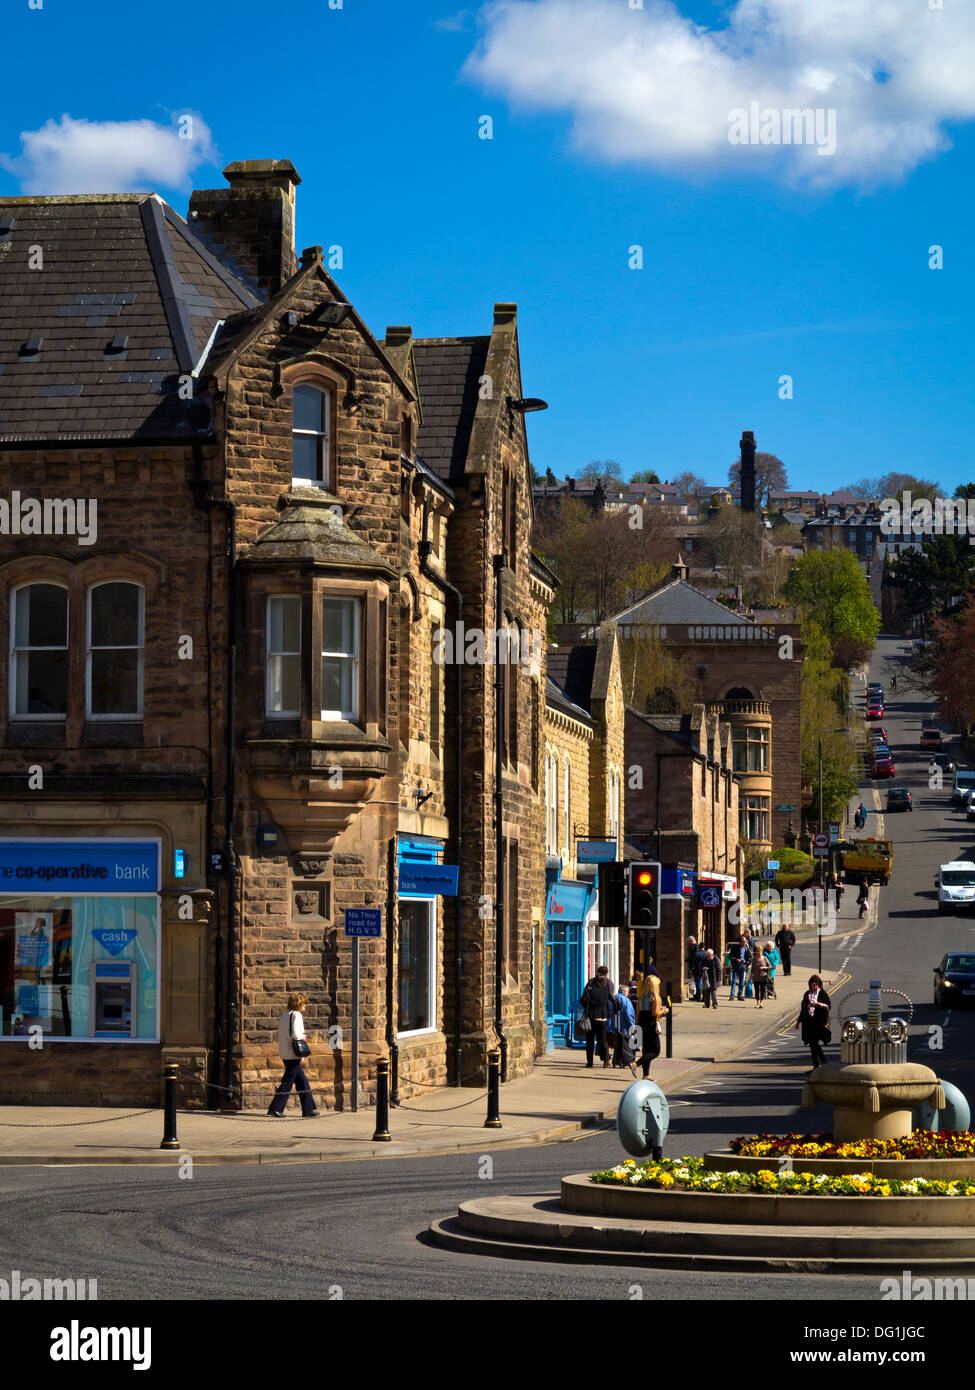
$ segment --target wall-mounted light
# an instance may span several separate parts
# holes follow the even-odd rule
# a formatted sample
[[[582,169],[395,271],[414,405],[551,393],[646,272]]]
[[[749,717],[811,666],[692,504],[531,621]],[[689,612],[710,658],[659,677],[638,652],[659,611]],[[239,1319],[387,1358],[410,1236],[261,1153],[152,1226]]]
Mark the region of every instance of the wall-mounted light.
[[[516,399],[510,396],[508,398],[508,406],[510,410],[519,412],[524,414],[548,409],[548,403],[539,398],[530,398]]]

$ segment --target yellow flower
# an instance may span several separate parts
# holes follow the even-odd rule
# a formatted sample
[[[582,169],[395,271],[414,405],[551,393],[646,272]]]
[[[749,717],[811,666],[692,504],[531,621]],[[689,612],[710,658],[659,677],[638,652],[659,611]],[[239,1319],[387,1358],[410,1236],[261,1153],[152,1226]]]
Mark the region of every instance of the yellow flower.
[[[674,1177],[670,1174],[665,1172],[660,1175],[659,1181],[661,1186],[668,1187],[674,1184]]]

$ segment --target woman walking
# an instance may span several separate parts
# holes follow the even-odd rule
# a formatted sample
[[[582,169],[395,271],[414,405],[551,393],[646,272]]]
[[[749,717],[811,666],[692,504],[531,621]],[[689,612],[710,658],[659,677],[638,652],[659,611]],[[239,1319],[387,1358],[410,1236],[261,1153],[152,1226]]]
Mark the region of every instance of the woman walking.
[[[808,984],[808,989],[803,996],[795,1028],[801,1030],[802,1043],[809,1045],[813,1065],[812,1070],[825,1063],[824,1045],[830,1042],[829,1016],[830,1000],[819,975],[811,975]]]
[[[648,1077],[651,1062],[660,1054],[659,1020],[670,1011],[663,1006],[660,995],[660,982],[657,976],[647,976],[641,986],[641,991],[638,1002],[638,1020],[642,1036],[642,1055],[638,1060],[644,1080]]]
[[[761,946],[756,945],[751,965],[751,976],[756,1002],[755,1008],[763,1008],[765,999],[770,965]]]
[[[868,879],[864,876],[862,879],[859,890],[857,900],[859,907],[859,911],[858,915],[860,919],[867,915],[869,908],[869,886]]]
[[[773,942],[769,941],[764,948],[764,953],[769,965],[769,972],[767,982],[767,989],[766,998],[776,999],[775,982],[776,969],[780,963],[780,954]]]
[[[614,1013],[614,987],[609,978],[608,966],[602,965],[597,968],[596,975],[589,980],[584,989],[581,1002],[584,1016],[589,1020],[590,1028],[585,1032],[586,1068],[592,1068],[594,1051],[597,1045],[604,1068],[609,1068],[611,1064],[607,1046],[607,1026]]]
[[[302,1013],[307,1004],[307,996],[301,992],[289,995],[287,1008],[280,1017],[278,1025],[278,1038],[279,1054],[284,1064],[284,1074],[268,1111],[269,1117],[284,1118],[283,1112],[292,1088],[296,1087],[301,1104],[303,1118],[314,1118],[320,1114],[315,1105],[312,1093],[302,1066],[303,1057],[311,1054],[306,1041]],[[304,1051],[299,1047],[299,1043],[303,1045]]]

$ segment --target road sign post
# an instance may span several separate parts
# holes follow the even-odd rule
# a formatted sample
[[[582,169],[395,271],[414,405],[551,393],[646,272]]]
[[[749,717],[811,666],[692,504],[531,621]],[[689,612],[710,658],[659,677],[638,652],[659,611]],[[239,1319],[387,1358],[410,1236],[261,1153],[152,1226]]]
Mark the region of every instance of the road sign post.
[[[359,1100],[360,1000],[360,941],[362,937],[379,938],[382,928],[382,911],[378,908],[353,909],[345,910],[344,923],[345,936],[352,938],[352,997],[351,1004],[352,1038],[350,1069],[351,1111],[357,1113]]]

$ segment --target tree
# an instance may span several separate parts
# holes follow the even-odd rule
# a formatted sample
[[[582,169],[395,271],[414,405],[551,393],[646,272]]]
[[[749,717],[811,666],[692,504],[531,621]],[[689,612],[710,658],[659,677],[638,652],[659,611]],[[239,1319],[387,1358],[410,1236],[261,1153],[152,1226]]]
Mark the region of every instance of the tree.
[[[536,468],[534,464],[530,462],[531,477],[533,487],[542,486],[542,476]]]
[[[906,611],[926,618],[935,612],[945,617],[955,606],[958,597],[975,590],[975,553],[964,535],[927,536],[921,542],[920,549],[906,549],[891,563],[888,574],[891,583],[901,591]]]
[[[643,591],[655,585],[665,576],[673,559],[675,543],[663,517],[656,508],[635,506],[619,512],[604,513],[590,521],[579,543],[579,560],[591,606],[591,619],[600,622],[625,606],[628,591]]]
[[[672,479],[672,483],[678,490],[678,496],[697,497],[707,486],[705,479],[689,470],[685,470]]]
[[[595,488],[597,485],[605,488],[622,485],[623,481],[621,467],[616,461],[610,460],[596,461],[587,464],[578,474],[578,480],[583,486]]]
[[[834,550],[822,552],[810,551],[797,561],[786,583],[784,591],[787,597],[796,604],[807,619],[815,619],[832,645],[833,659],[846,668],[866,656],[873,647],[880,625],[880,615],[872,599],[868,582],[851,552]]]
[[[634,473],[629,482],[636,483],[655,484],[660,482],[658,475],[652,468],[645,468]]]
[[[767,453],[757,452],[755,456],[755,496],[756,506],[768,507],[770,491],[787,489],[788,482],[785,465],[777,456]],[[729,483],[740,484],[741,463],[740,458],[729,467]]]
[[[548,466],[545,473],[544,482],[547,487],[558,487],[559,483],[550,466]]]
[[[736,586],[743,584],[749,572],[761,564],[762,554],[762,535],[760,518],[755,514],[744,513],[732,504],[719,508],[717,516],[706,527],[714,550],[716,567],[723,571],[728,584]]]
[[[566,494],[554,505],[546,506],[537,517],[531,545],[560,580],[553,607],[558,606],[560,623],[575,623],[580,611],[588,606],[589,580],[583,558],[584,541],[592,514],[590,508],[579,499]]]
[[[957,485],[954,494],[955,498],[968,500],[975,499],[975,481]]]
[[[675,713],[687,711],[700,696],[690,655],[679,656],[653,636],[650,630],[636,628],[629,631],[638,635],[621,636],[619,643],[622,686],[624,703],[643,713]]]
[[[878,479],[876,496],[880,498],[899,497],[908,490],[914,498],[924,497],[933,502],[936,497],[943,495],[939,484],[929,480],[922,479],[908,473],[900,472],[889,472]]]
[[[849,715],[847,704],[847,683],[845,675],[833,667],[832,643],[822,624],[807,615],[802,622],[802,638],[804,649],[800,688],[801,734],[801,762],[802,782],[812,788],[811,800],[807,807],[807,819],[816,824],[820,818],[819,793],[819,748],[822,739],[823,803],[821,817],[824,821],[839,819],[842,808],[858,788],[856,757],[851,737],[836,730],[846,726]]]
[[[938,620],[933,627],[934,648],[931,657],[930,687],[938,698],[942,719],[955,723],[966,734],[975,722],[975,664],[972,660],[972,644],[975,640],[975,603],[970,598],[964,608],[956,617]]]

